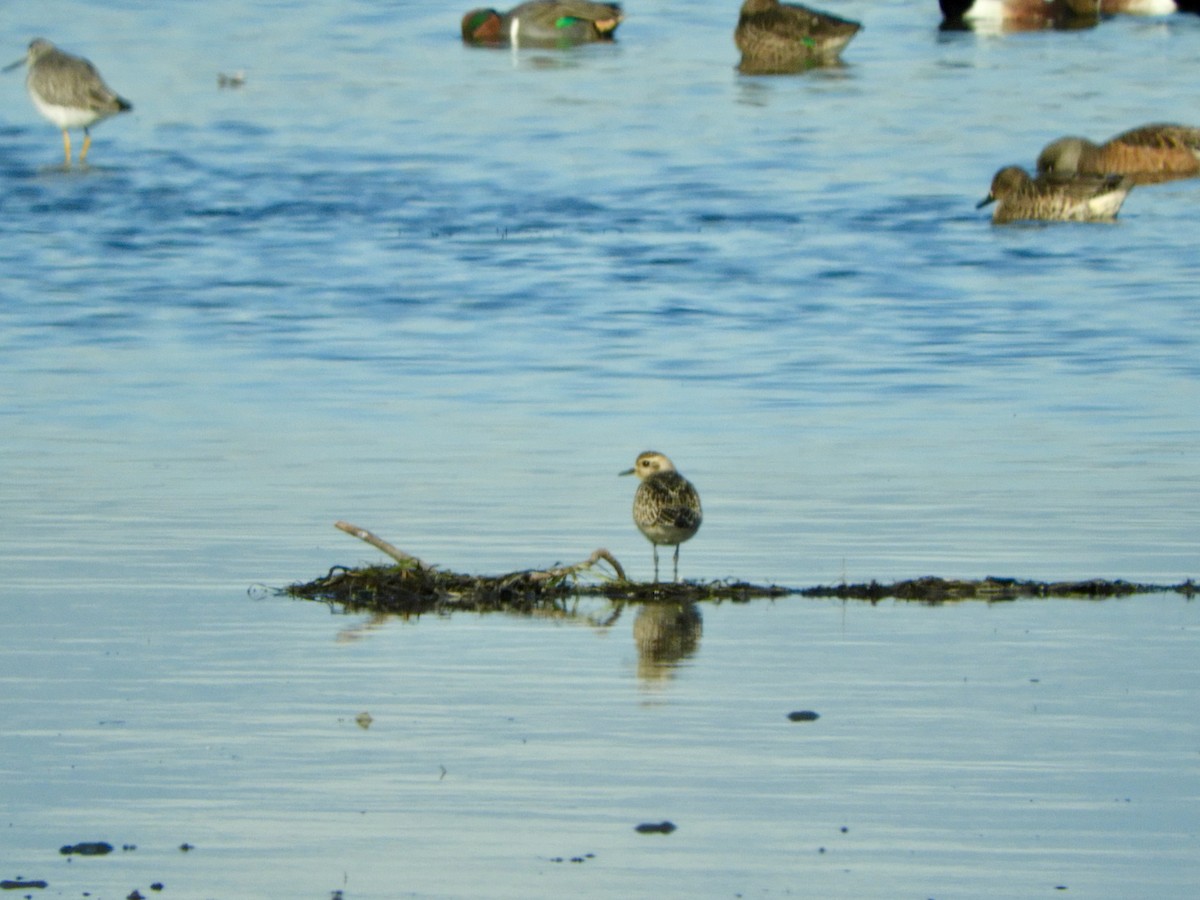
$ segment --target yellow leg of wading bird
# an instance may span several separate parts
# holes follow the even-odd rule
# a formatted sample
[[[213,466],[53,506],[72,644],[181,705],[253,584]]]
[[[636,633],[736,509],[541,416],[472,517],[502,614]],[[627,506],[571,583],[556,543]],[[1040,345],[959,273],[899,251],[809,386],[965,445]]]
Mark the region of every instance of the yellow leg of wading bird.
[[[89,127],[113,115],[130,110],[132,106],[108,87],[92,64],[85,59],[65,53],[48,40],[37,38],[30,43],[26,56],[6,67],[4,72],[25,64],[28,69],[26,84],[31,100],[40,114],[62,130],[66,167],[71,166],[71,147],[69,128],[81,128],[85,134],[78,162],[85,163],[90,144]]]
[[[674,581],[678,581],[679,545],[695,535],[702,523],[702,510],[699,496],[694,486],[677,471],[669,458],[658,452],[648,451],[639,455],[633,468],[620,473],[624,475],[636,474],[641,482],[635,494],[633,506],[633,519],[638,528],[652,544],[654,563],[654,582],[658,582],[658,556],[657,549],[659,545],[674,546]]]

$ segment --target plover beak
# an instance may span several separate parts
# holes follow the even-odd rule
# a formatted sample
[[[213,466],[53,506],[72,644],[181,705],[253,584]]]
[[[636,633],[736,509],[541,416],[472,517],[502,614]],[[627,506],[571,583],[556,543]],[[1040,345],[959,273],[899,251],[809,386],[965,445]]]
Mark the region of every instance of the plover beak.
[[[630,468],[617,474],[620,476],[624,476],[631,475],[635,473],[635,468]]]

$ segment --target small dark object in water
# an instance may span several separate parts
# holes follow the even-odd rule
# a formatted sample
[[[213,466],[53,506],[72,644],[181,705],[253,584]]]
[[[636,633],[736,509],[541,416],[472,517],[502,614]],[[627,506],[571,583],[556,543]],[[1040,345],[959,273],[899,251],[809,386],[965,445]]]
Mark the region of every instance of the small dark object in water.
[[[127,894],[126,900],[145,900],[144,896],[135,888],[128,896]]]
[[[153,891],[163,891],[164,887],[163,883],[159,882],[155,882],[150,885],[150,889]]]
[[[42,889],[48,888],[48,882],[41,880],[25,880],[19,877],[16,879],[0,881],[0,890]]]
[[[804,710],[802,711],[794,711],[788,714],[789,721],[796,722],[809,722],[819,720],[819,714],[814,711]]]
[[[113,846],[105,842],[83,842],[73,845],[66,845],[60,848],[61,855],[72,855],[95,856],[108,854],[114,850]]]
[[[657,823],[643,823],[636,826],[635,831],[641,834],[669,834],[676,830],[676,826],[672,822],[664,820],[663,822]]]
[[[180,851],[185,852],[191,851],[195,846],[185,842],[185,843],[181,844],[179,848]]]

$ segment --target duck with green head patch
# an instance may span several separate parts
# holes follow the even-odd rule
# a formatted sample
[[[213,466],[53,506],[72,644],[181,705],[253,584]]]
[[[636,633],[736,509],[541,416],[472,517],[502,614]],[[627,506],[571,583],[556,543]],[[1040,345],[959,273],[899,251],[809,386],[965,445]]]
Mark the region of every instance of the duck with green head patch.
[[[787,74],[800,72],[812,67],[836,63],[842,50],[861,28],[861,24],[797,5],[783,4],[776,0],[744,0],[734,36],[735,43],[743,55],[737,69],[746,74]]]
[[[462,39],[467,44],[491,46],[567,47],[586,43],[612,40],[615,30],[622,20],[623,14],[619,4],[592,2],[588,0],[531,0],[503,13],[489,7],[471,10],[462,18]]]

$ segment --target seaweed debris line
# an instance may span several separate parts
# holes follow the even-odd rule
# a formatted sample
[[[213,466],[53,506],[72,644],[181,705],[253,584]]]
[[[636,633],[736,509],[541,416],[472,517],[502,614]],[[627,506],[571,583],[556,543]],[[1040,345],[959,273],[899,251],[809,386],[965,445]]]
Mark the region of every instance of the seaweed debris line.
[[[630,602],[692,602],[702,600],[747,600],[796,593],[792,589],[727,581],[663,583],[630,582],[618,560],[606,549],[597,549],[583,562],[489,576],[458,573],[431,565],[400,549],[367,530],[340,520],[335,527],[377,548],[395,561],[395,565],[372,565],[355,568],[334,565],[327,574],[310,582],[288,586],[283,592],[298,598],[338,603],[347,609],[408,615],[429,612],[477,611],[533,612],[558,609],[565,600],[585,596]]]
[[[281,592],[297,598],[338,604],[351,611],[414,615],[461,611],[531,613],[559,611],[572,598],[598,597],[617,602],[650,603],[741,602],[790,596],[878,602],[887,599],[932,604],[963,601],[1005,602],[1023,598],[1073,598],[1100,599],[1150,593],[1175,592],[1190,598],[1198,591],[1192,580],[1169,586],[1099,579],[1059,582],[1047,582],[990,577],[978,580],[960,580],[930,577],[887,583],[840,584],[800,588],[732,581],[649,583],[629,582],[619,561],[605,549],[598,549],[580,563],[488,576],[457,573],[431,565],[357,526],[339,520],[337,528],[375,547],[395,561],[395,565],[334,566],[321,578],[284,588]]]

